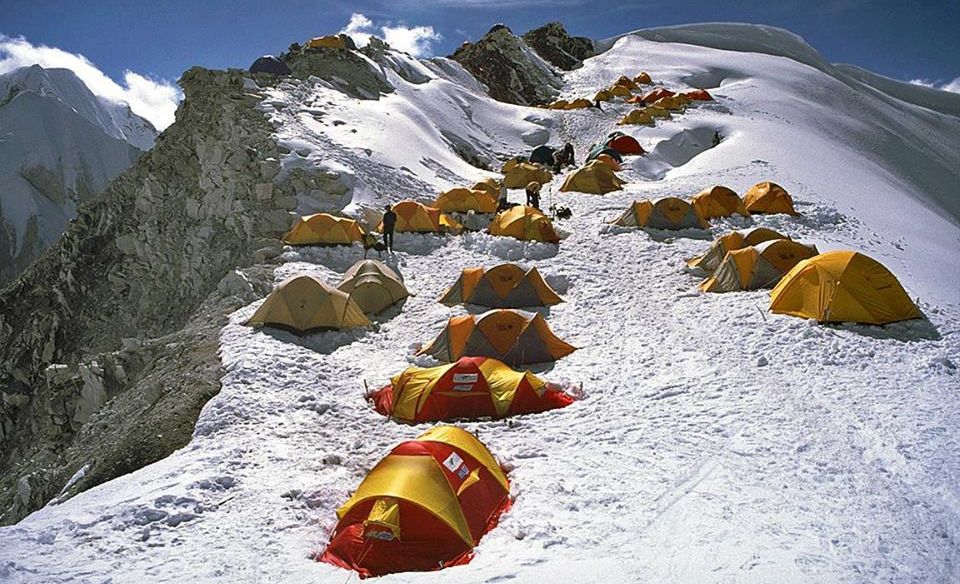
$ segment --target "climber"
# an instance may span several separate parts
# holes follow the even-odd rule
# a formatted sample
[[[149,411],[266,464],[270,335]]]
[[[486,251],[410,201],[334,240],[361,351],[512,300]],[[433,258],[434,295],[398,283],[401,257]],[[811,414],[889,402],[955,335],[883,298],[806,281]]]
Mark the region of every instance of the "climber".
[[[555,151],[553,155],[554,163],[554,173],[559,173],[565,166],[575,165],[574,158],[574,152],[572,144],[568,142],[561,150]]]
[[[386,205],[382,220],[384,241],[384,244],[388,252],[393,252],[394,236],[394,231],[397,219],[397,215],[392,209],[390,205]]]
[[[526,189],[527,205],[539,209],[540,196],[541,184],[535,181],[532,181],[526,185]]]

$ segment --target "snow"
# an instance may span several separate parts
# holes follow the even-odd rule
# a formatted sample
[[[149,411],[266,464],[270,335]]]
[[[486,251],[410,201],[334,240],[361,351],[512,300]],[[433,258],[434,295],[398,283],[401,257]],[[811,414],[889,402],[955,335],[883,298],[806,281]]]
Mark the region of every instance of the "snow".
[[[816,52],[770,28],[658,28],[663,43],[633,35],[611,40],[609,49],[566,77],[565,95],[586,95],[621,75],[645,71],[670,88],[702,81],[717,99],[651,128],[628,129],[652,155],[626,161],[627,190],[602,196],[557,192],[562,176],[545,186],[543,201],[571,207],[573,217],[558,224],[569,236],[553,247],[470,233],[461,237],[397,234],[397,252],[384,258],[401,272],[413,296],[368,329],[306,336],[241,326],[260,301],[235,312],[221,334],[222,391],[203,408],[192,443],[166,459],[37,512],[15,526],[0,529],[0,580],[15,582],[112,581],[235,581],[354,582],[356,575],[310,559],[324,545],[335,522],[334,511],[390,447],[427,429],[387,422],[367,405],[362,394],[416,361],[415,350],[440,332],[449,317],[479,307],[445,307],[436,301],[464,268],[513,260],[538,268],[566,301],[543,311],[552,330],[579,350],[537,371],[548,380],[583,385],[583,398],[565,409],[505,420],[465,423],[508,468],[515,505],[480,543],[472,563],[437,573],[390,575],[383,582],[908,582],[945,582],[960,579],[960,402],[957,398],[960,333],[956,290],[960,281],[955,189],[960,120],[812,67]],[[491,158],[529,150],[522,137],[539,126],[551,131],[551,143],[573,142],[578,154],[613,130],[629,105],[605,104],[604,111],[546,112],[494,103],[448,74],[415,86],[391,75],[396,92],[375,102],[347,99],[328,88],[289,83],[274,89],[263,106],[281,142],[295,147],[297,165],[336,163],[349,177],[351,193],[369,207],[406,197],[420,198],[486,176],[450,150],[450,134]],[[850,324],[827,326],[767,312],[768,291],[701,295],[683,260],[703,252],[718,234],[755,225],[770,227],[821,249],[856,248],[890,267],[928,318],[878,327]],[[742,192],[760,180],[774,180],[792,192],[800,217],[777,215],[715,221],[710,230],[646,231],[607,226],[636,198],[691,194],[716,183]],[[288,248],[275,280],[306,271],[335,282],[362,253],[357,248]],[[712,129],[719,129],[724,140],[712,147]]]

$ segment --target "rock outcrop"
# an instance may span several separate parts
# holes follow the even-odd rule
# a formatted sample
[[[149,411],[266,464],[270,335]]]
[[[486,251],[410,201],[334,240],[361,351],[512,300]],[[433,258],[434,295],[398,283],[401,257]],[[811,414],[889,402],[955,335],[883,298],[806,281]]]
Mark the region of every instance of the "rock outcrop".
[[[459,63],[487,87],[490,96],[500,101],[521,105],[534,105],[548,102],[555,98],[562,84],[562,78],[520,38],[516,36],[503,24],[495,26],[477,43],[465,43],[450,57]]]
[[[553,65],[563,70],[573,70],[582,66],[582,61],[594,54],[594,45],[592,40],[586,37],[570,37],[561,22],[551,22],[541,27],[530,31],[521,36],[523,40],[542,58]]]
[[[292,45],[289,51],[280,57],[290,66],[295,77],[306,79],[313,76],[322,79],[332,87],[354,97],[362,99],[378,99],[381,93],[390,93],[394,91],[393,87],[386,79],[382,71],[358,51],[350,48],[340,48],[326,47],[308,48]],[[345,42],[347,47],[355,46],[350,38],[343,35],[350,42]]]
[[[257,107],[263,97],[241,71],[214,72],[194,67],[179,80],[186,94],[175,123],[158,138],[156,146],[102,193],[79,208],[64,235],[0,295],[0,523],[12,523],[58,495],[66,496],[160,459],[189,441],[199,409],[220,387],[217,336],[227,313],[265,293],[270,271],[258,267],[240,274],[233,271],[280,254],[278,235],[288,228],[295,201],[273,183],[281,167],[273,130]]]

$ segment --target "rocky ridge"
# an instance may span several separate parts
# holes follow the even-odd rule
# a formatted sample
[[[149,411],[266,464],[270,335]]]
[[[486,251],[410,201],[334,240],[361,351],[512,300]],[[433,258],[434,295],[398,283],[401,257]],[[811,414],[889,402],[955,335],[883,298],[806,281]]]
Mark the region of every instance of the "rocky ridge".
[[[521,36],[524,42],[529,46],[542,58],[557,68],[567,71],[577,69],[583,65],[583,60],[594,54],[594,44],[592,40],[586,37],[570,37],[562,23],[554,21],[536,29],[529,31]]]

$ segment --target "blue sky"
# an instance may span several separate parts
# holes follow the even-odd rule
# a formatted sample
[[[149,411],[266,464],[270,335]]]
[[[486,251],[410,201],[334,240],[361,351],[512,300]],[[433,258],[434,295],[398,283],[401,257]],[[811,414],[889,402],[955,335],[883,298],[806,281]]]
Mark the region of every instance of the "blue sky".
[[[902,81],[920,79],[943,85],[960,77],[960,0],[895,1],[891,0],[767,1],[727,0],[590,2],[582,0],[440,0],[428,3],[411,0],[359,0],[350,3],[313,0],[262,2],[247,0],[160,0],[16,1],[0,0],[0,34],[82,55],[122,86],[127,71],[158,80],[176,81],[182,71],[195,64],[214,68],[245,67],[260,54],[279,52],[295,41],[344,29],[353,13],[361,13],[372,21],[372,30],[382,37],[384,25],[399,39],[417,38],[420,48],[439,55],[449,55],[463,40],[476,40],[496,22],[504,22],[517,34],[552,20],[562,20],[572,34],[603,38],[638,28],[695,22],[726,21],[750,22],[782,26],[801,35],[830,61],[856,64]]]

